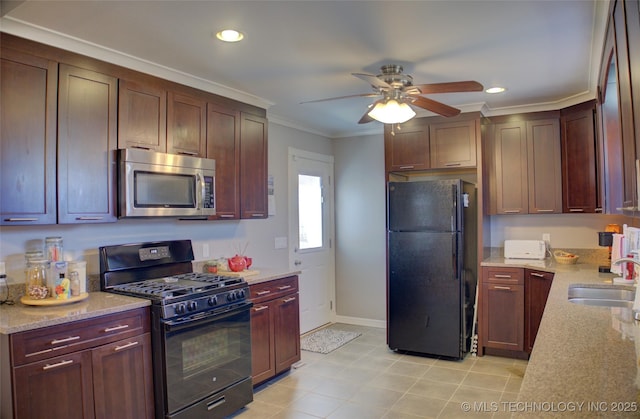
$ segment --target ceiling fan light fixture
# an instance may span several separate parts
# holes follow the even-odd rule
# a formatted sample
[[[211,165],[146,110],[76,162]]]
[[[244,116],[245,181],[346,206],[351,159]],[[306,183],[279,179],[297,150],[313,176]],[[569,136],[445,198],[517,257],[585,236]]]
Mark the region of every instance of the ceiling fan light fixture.
[[[243,33],[240,32],[236,30],[230,29],[226,29],[220,31],[216,33],[216,37],[220,40],[226,42],[237,42],[243,39],[244,37]]]
[[[370,117],[380,122],[387,124],[396,124],[403,123],[413,118],[416,114],[414,110],[406,103],[398,101],[394,99],[390,99],[385,102],[378,102],[368,114]]]

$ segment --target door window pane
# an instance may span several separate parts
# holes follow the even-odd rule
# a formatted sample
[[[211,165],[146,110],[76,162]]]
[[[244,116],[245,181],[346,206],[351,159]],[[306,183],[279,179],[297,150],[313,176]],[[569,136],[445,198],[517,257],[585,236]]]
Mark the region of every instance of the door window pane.
[[[298,174],[298,191],[299,249],[303,250],[306,249],[321,248],[323,245],[322,205],[322,179],[318,176],[304,175]]]

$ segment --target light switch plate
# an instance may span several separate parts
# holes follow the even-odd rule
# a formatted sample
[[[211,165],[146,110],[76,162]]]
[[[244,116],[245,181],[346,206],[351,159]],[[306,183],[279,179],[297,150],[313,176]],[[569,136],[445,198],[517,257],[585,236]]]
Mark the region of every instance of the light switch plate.
[[[285,249],[288,247],[287,238],[288,237],[276,237],[274,241],[275,249]]]

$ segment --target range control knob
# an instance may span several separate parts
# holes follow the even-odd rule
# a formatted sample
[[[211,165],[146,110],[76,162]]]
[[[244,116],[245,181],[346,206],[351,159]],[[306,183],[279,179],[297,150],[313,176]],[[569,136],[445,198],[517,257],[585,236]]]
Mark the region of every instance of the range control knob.
[[[217,303],[217,298],[216,296],[212,296],[208,298],[207,302],[209,306],[215,306]]]
[[[227,300],[230,301],[231,301],[235,300],[236,296],[235,297],[235,293],[234,291],[230,291],[227,296]]]
[[[238,299],[244,299],[245,297],[245,291],[246,290],[242,289],[238,291]]]
[[[185,304],[180,304],[176,306],[175,307],[175,313],[178,314],[184,314],[186,310],[186,308]]]
[[[197,310],[198,306],[197,301],[192,301],[188,302],[187,308],[189,311],[193,311]]]

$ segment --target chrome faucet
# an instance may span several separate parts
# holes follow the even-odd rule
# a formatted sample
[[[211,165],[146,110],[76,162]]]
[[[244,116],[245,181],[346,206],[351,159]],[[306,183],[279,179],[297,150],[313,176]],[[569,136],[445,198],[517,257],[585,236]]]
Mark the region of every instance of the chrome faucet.
[[[613,262],[614,265],[619,265],[623,263],[633,263],[639,267],[640,267],[640,260],[636,259],[632,257],[623,257],[614,261]],[[634,284],[638,282],[634,280]]]

